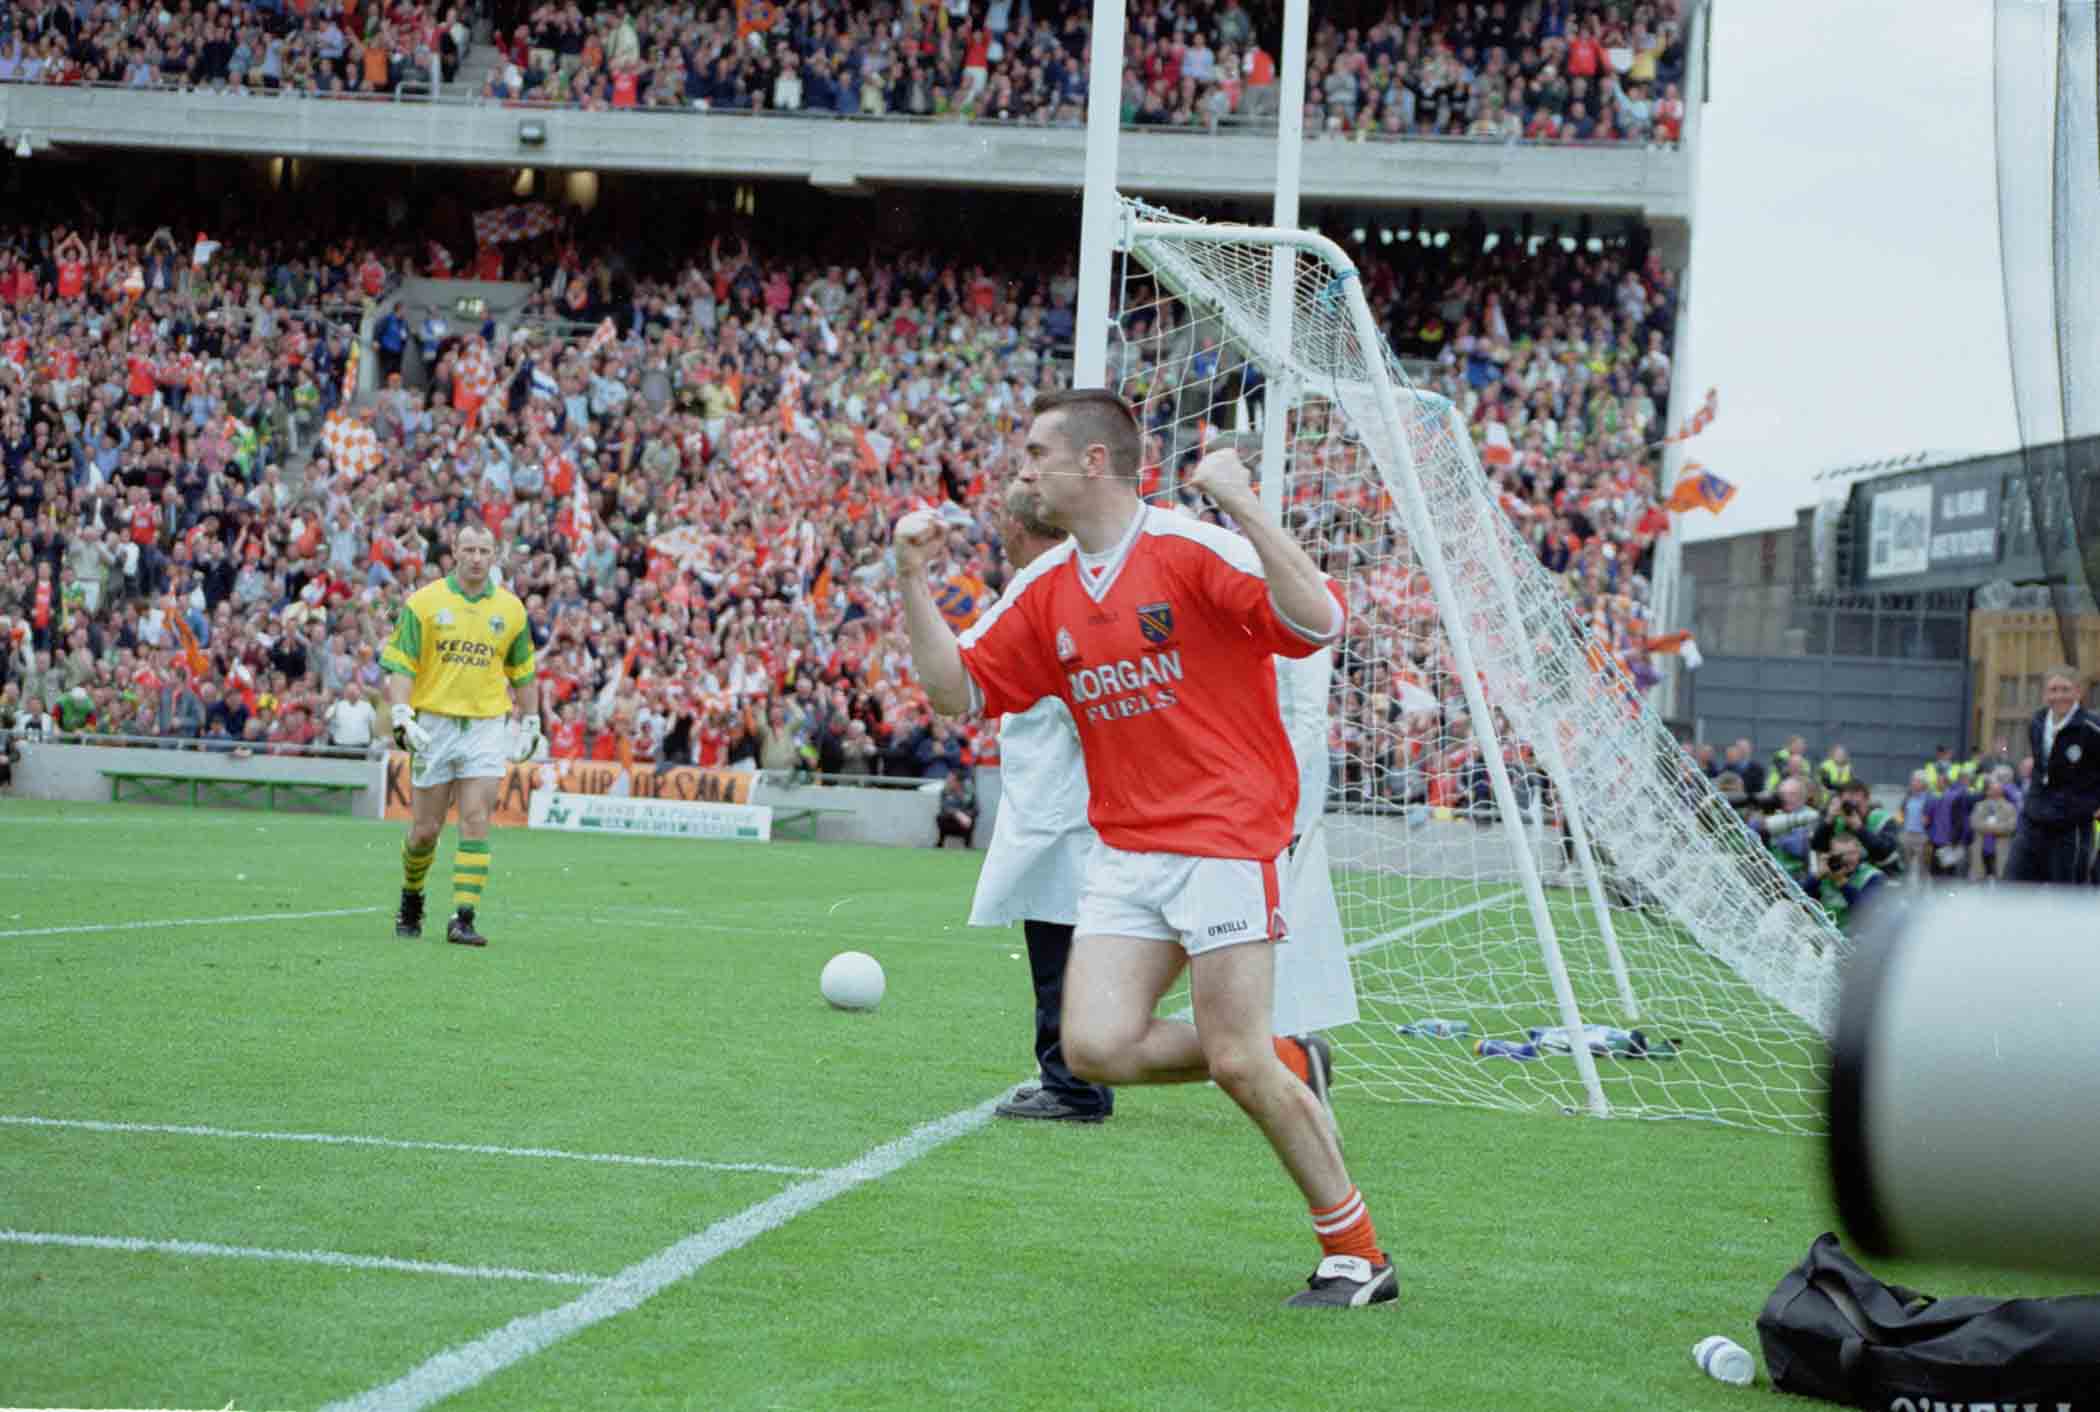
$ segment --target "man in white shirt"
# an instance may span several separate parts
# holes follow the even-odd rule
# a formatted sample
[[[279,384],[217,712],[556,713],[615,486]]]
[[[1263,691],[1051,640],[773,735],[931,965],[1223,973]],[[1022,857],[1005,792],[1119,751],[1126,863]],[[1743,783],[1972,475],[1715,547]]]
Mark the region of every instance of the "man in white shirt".
[[[346,748],[369,748],[373,740],[377,713],[370,700],[359,693],[340,697],[329,706],[325,718],[329,741],[333,745]]]
[[[997,1106],[998,1116],[1095,1124],[1113,1113],[1113,1090],[1078,1079],[1064,1061],[1060,1034],[1063,980],[1071,949],[1081,880],[1096,837],[1087,817],[1089,799],[1084,761],[1070,712],[1062,700],[1052,695],[1000,721],[1001,796],[992,836],[968,918],[971,926],[1006,927],[1019,920],[1023,925],[1035,995],[1035,1048],[1040,1080]],[[1009,491],[1001,530],[1006,556],[1014,574],[1065,537],[1042,519],[1031,493],[1017,485]]]

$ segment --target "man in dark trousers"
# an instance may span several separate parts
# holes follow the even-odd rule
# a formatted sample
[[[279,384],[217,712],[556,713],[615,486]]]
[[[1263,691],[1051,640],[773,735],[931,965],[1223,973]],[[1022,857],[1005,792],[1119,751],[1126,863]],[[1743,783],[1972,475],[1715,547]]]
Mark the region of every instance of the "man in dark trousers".
[[[2024,799],[2005,872],[2007,881],[2069,883],[2084,882],[2092,853],[2095,815],[2100,813],[2100,719],[2079,705],[2080,683],[2075,670],[2067,666],[2055,666],[2044,677],[2044,708],[2033,716],[2028,727],[2029,746],[2035,762],[2031,785]]]
[[[1004,716],[1000,725],[1002,793],[988,852],[980,875],[969,919],[972,926],[1007,926],[1017,919],[1023,923],[1035,995],[1035,1048],[1040,1080],[997,1106],[998,1116],[1092,1123],[1106,1119],[1114,1109],[1112,1089],[1077,1079],[1065,1062],[1061,1042],[1062,991],[1086,857],[1094,846],[1085,766],[1074,724],[1064,701],[1052,695],[1023,712]],[[1014,574],[1065,537],[1041,520],[1029,492],[1016,487],[1010,492],[1001,533]]]

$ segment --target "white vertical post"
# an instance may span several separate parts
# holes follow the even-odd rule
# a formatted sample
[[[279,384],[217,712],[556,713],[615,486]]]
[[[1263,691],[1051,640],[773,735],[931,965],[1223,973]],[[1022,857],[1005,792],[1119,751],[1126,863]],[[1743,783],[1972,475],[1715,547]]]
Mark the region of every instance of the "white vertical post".
[[[1446,635],[1472,719],[1475,739],[1489,776],[1492,795],[1506,827],[1518,835],[1513,860],[1538,933],[1539,946],[1554,990],[1561,1021],[1571,1037],[1572,1056],[1593,1116],[1607,1116],[1610,1111],[1593,1058],[1584,1039],[1584,1027],[1532,850],[1522,836],[1521,818],[1485,689],[1458,606],[1440,539],[1425,518],[1426,499],[1415,464],[1406,420],[1391,378],[1374,371],[1371,380],[1400,485],[1391,486],[1447,627]],[[1345,283],[1350,311],[1362,348],[1379,351],[1385,345],[1358,278]],[[1327,241],[1336,269],[1354,271],[1353,261]],[[1448,421],[1444,435],[1455,435]],[[1447,417],[1457,415],[1447,404]]]
[[[1303,119],[1309,0],[1285,0],[1282,55],[1278,75],[1279,84],[1276,174],[1272,224],[1283,231],[1298,227],[1303,147]],[[1264,388],[1265,417],[1263,431],[1261,491],[1264,508],[1281,518],[1288,411],[1296,400],[1295,379],[1286,363]],[[1289,349],[1291,342],[1296,250],[1280,243],[1272,252],[1269,325],[1273,348]]]
[[[1616,935],[1588,834],[1587,822],[1570,787],[1571,773],[1565,750],[1555,725],[1550,723],[1538,735],[1537,743],[1575,847],[1576,857],[1626,1017],[1637,1020],[1640,1010]],[[1522,630],[1524,619],[1522,601],[1507,560],[1491,553],[1486,558],[1510,622],[1519,626],[1518,640],[1528,662],[1532,662],[1531,680],[1544,681],[1548,675],[1536,664],[1532,641]],[[1470,432],[1455,405],[1447,410],[1445,432],[1470,460]],[[1488,504],[1484,512],[1489,518],[1501,514],[1499,508]],[[1519,850],[1528,854],[1528,845],[1519,842]]]
[[[1705,102],[1706,48],[1711,41],[1709,4],[1693,4],[1687,22],[1687,66],[1684,99],[1686,110],[1677,158],[1685,164],[1687,181],[1686,225],[1694,227],[1699,185],[1697,156]],[[1672,386],[1664,412],[1663,431],[1673,433],[1701,397],[1690,362],[1690,233],[1686,234],[1685,262],[1677,270],[1678,316],[1672,343]],[[1682,615],[1682,516],[1672,515],[1669,531],[1658,541],[1652,575],[1650,620],[1663,632],[1692,626]],[[1661,686],[1663,714],[1673,717],[1680,715],[1684,698],[1684,666],[1681,658],[1672,654]],[[1682,445],[1665,448],[1658,484],[1658,497],[1667,498],[1686,458]]]
[[[1105,387],[1110,273],[1118,216],[1116,184],[1125,21],[1123,0],[1093,0],[1091,43],[1075,333],[1073,387]]]
[[[1575,848],[1576,858],[1620,997],[1623,1017],[1629,1021],[1640,1019],[1639,1007],[1616,936],[1609,908],[1588,836],[1587,824],[1571,790],[1568,762],[1552,727],[1548,727],[1541,747],[1563,816]]]

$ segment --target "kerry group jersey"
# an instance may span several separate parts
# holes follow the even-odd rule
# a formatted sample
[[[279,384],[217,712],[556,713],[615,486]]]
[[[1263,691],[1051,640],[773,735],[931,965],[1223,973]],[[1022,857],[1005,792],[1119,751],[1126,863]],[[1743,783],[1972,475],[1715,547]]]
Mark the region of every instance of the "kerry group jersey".
[[[417,710],[458,717],[481,718],[507,716],[510,708],[505,684],[524,685],[535,676],[535,657],[524,606],[514,593],[491,584],[471,599],[463,593],[452,576],[419,588],[405,603],[381,659],[385,670],[414,677],[410,705]]]
[[[1332,583],[1336,612],[1328,633],[1303,632],[1276,613],[1255,549],[1238,534],[1147,506],[1098,575],[1086,569],[1070,539],[1018,574],[1012,590],[960,639],[962,662],[987,715],[1024,711],[1045,696],[1059,696],[1070,710],[1084,752],[1092,823],[1104,842],[1127,851],[1270,860],[1289,844],[1298,791],[1296,763],[1280,718],[1272,655],[1306,657],[1334,638],[1342,620],[1342,598]]]

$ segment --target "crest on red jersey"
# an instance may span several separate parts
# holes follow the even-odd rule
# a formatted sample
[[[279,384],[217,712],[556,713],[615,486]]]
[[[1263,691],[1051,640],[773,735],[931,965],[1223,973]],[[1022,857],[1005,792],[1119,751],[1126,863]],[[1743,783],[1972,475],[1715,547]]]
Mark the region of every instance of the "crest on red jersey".
[[[1059,627],[1055,642],[1056,655],[1060,661],[1074,661],[1078,656],[1074,640],[1068,629]]]
[[[1147,641],[1155,645],[1162,645],[1171,638],[1174,628],[1172,604],[1164,602],[1138,606],[1137,617],[1141,633]]]

